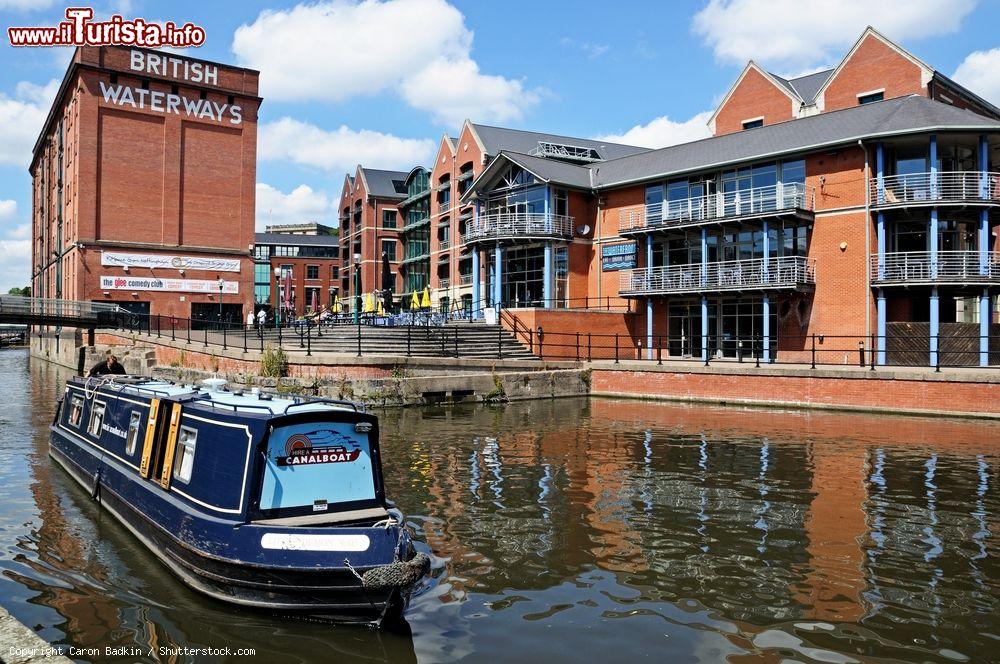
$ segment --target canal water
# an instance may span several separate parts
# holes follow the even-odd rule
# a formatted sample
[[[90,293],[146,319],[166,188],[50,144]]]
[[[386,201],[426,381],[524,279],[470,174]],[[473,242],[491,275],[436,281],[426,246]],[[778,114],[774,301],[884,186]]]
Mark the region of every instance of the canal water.
[[[495,407],[393,410],[381,413],[387,492],[408,515],[422,549],[433,556],[432,577],[413,599],[406,628],[393,633],[294,620],[217,604],[186,589],[47,457],[49,421],[66,372],[27,358],[25,351],[3,351],[0,362],[0,604],[50,642],[80,648],[225,648],[255,648],[255,661],[659,661],[998,661],[1000,650],[1000,512],[1000,423],[692,406],[595,399],[542,401]],[[160,659],[179,662],[206,659],[181,654]],[[151,661],[145,653],[111,661]]]

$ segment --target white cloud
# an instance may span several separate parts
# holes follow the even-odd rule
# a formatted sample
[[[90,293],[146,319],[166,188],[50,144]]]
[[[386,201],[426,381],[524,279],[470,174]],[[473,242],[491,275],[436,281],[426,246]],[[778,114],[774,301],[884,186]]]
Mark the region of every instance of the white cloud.
[[[525,89],[521,81],[481,73],[476,62],[467,58],[455,60],[442,58],[428,64],[420,71],[404,80],[399,88],[403,97],[411,106],[431,113],[436,122],[452,126],[460,125],[465,118],[472,118],[482,122],[507,122],[521,119],[526,109],[538,103],[540,97],[539,92]]]
[[[256,183],[256,226],[259,231],[269,224],[314,222],[323,223],[330,223],[335,214],[336,202],[323,191],[316,191],[304,184],[300,185],[287,194],[276,188],[265,183]]]
[[[260,126],[258,155],[261,160],[287,161],[306,166],[341,172],[353,172],[358,163],[375,168],[408,170],[418,163],[428,163],[434,156],[436,145],[434,141],[427,139],[408,139],[369,130],[355,130],[343,125],[333,130],[325,130],[308,123],[286,117]]]
[[[992,103],[1000,105],[1000,47],[984,51],[976,51],[968,55],[958,67],[953,75],[954,80]]]
[[[0,10],[24,11],[27,10],[40,10],[47,9],[55,4],[55,0],[0,0]]]
[[[22,81],[17,84],[13,95],[0,93],[0,165],[11,165],[27,168],[31,159],[31,150],[58,89],[59,81],[53,80],[44,86]]]
[[[439,120],[454,123],[465,118],[448,107],[460,99],[462,112],[481,121],[504,121],[518,118],[540,98],[537,92],[525,90],[523,81],[482,73],[471,55],[473,33],[466,26],[462,13],[444,0],[367,0],[363,2],[335,0],[313,4],[301,4],[289,10],[264,10],[251,25],[244,24],[235,31],[232,49],[241,65],[261,70],[261,96],[278,101],[320,100],[338,102],[359,96],[366,96],[395,91],[414,107],[431,112]],[[417,84],[444,86],[440,95],[433,89],[419,89]],[[460,85],[463,93],[459,99],[455,93]]]
[[[17,214],[17,204],[15,200],[11,199],[0,199],[0,225],[7,223],[14,220]]]
[[[704,111],[685,121],[673,121],[667,116],[661,116],[656,118],[644,125],[637,125],[621,134],[601,136],[596,140],[601,140],[651,148],[659,148],[689,142],[711,136],[707,123],[712,111]]]
[[[713,49],[717,60],[741,64],[751,58],[775,67],[782,66],[795,70],[838,60],[867,26],[871,25],[891,39],[898,41],[955,33],[963,20],[976,5],[977,0],[911,0],[905,3],[861,0],[711,0],[692,20],[693,30]]]

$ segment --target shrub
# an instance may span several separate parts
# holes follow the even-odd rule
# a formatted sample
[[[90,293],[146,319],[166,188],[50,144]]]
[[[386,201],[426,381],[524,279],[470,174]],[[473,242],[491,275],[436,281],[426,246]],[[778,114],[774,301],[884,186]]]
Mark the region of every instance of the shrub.
[[[288,375],[288,361],[285,352],[279,347],[268,345],[261,355],[260,363],[261,365],[261,374],[267,377],[280,378]]]

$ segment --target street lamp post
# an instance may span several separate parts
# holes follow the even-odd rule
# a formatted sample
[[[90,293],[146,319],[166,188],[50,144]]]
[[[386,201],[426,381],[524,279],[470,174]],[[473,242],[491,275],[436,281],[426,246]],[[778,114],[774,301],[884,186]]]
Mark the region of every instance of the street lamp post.
[[[279,267],[274,268],[275,282],[275,328],[279,327],[281,323],[281,299],[280,288],[281,268]]]
[[[219,291],[219,323],[221,328],[223,321],[223,298],[224,280],[220,277],[217,282],[218,287]]]
[[[361,253],[355,253],[354,258],[355,272],[354,276],[355,282],[355,297],[354,320],[360,327],[360,317],[362,305],[361,284]]]

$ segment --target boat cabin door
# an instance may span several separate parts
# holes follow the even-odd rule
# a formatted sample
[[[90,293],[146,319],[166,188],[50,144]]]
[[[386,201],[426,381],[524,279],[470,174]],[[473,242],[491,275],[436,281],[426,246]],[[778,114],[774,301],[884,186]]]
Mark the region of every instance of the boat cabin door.
[[[165,402],[158,398],[151,399],[140,467],[140,475],[144,478],[157,480],[165,490],[169,487],[172,462],[180,423],[181,407],[180,403]]]

